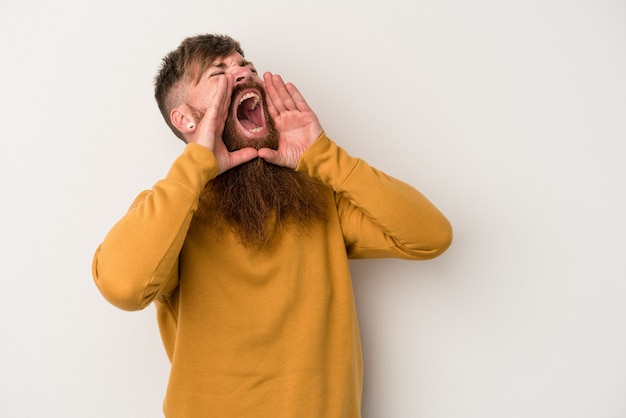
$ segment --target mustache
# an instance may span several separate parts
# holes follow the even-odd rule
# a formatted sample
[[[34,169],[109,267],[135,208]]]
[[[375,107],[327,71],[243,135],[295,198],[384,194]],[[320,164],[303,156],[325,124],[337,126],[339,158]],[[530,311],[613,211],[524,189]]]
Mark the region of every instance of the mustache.
[[[250,80],[248,82],[234,86],[231,95],[231,102],[230,104],[231,110],[238,105],[233,99],[234,98],[241,94],[241,92],[247,89],[255,89],[259,91],[261,99],[265,104],[266,100],[266,93],[262,84],[256,81]]]

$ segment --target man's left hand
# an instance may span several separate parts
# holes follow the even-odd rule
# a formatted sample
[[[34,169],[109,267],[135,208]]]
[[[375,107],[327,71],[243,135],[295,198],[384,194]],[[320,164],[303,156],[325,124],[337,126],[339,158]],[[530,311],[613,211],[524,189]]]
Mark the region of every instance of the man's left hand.
[[[323,130],[317,117],[296,87],[291,83],[285,84],[280,75],[269,73],[264,73],[264,83],[269,113],[279,134],[279,143],[278,150],[263,148],[258,150],[258,156],[270,163],[295,169],[303,152],[322,134]]]

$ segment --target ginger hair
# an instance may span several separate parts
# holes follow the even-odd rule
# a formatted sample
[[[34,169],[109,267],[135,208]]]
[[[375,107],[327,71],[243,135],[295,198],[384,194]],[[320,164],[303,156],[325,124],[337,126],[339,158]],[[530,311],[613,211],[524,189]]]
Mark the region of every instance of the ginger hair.
[[[185,101],[187,93],[187,86],[192,83],[197,84],[204,73],[216,59],[225,57],[236,52],[244,56],[243,51],[238,41],[226,35],[204,34],[185,38],[177,49],[173,50],[163,58],[161,67],[155,78],[155,97],[160,111],[167,124],[177,137],[184,141],[183,135],[172,123],[170,119],[170,111]]]

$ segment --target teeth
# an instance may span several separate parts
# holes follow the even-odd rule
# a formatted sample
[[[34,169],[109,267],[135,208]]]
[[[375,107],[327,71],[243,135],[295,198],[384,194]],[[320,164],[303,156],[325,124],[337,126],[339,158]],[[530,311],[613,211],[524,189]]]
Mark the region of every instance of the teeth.
[[[262,127],[258,127],[256,128],[248,130],[253,133],[256,133],[261,132],[263,128]]]
[[[249,92],[247,93],[241,97],[239,104],[243,103],[245,100],[250,99],[255,99],[251,107],[250,105],[250,110],[254,110],[258,104],[259,100],[259,96],[255,93],[253,92]]]

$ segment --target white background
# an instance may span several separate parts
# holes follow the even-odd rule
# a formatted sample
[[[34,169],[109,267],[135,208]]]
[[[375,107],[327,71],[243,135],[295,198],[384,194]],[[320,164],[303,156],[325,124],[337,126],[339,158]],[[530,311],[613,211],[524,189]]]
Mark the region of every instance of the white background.
[[[422,190],[451,219],[456,238],[448,253],[433,261],[366,260],[352,263],[365,355],[364,418],[405,418],[626,417],[626,220],[626,3],[620,0],[534,0],[519,2],[489,0],[362,0],[170,1],[3,1],[0,5],[0,184],[1,190],[0,417],[159,417],[169,368],[159,337],[153,307],[137,313],[122,312],[107,304],[91,282],[92,252],[137,194],[163,176],[184,145],[167,130],[153,101],[152,80],[163,56],[187,36],[212,31],[237,37],[258,69],[276,71],[298,86],[318,114],[328,134],[352,154]]]

